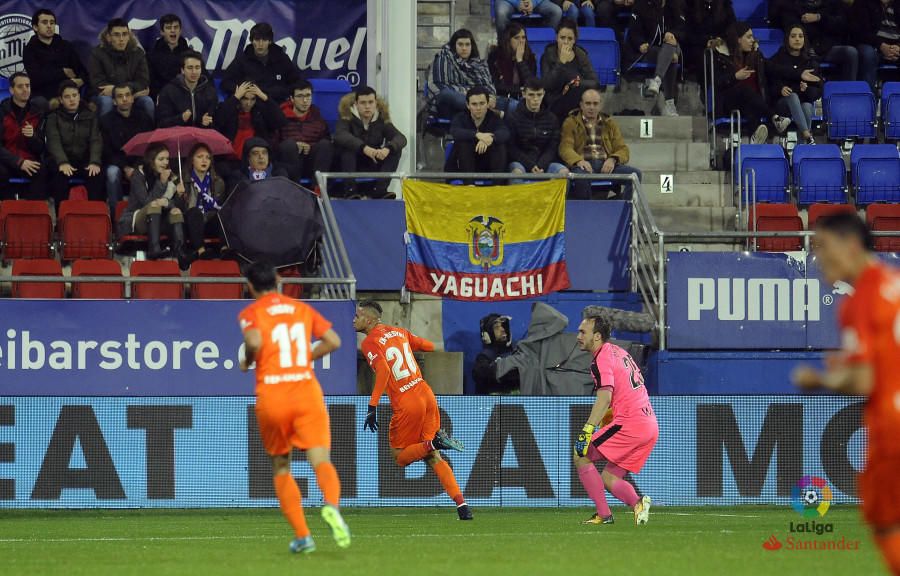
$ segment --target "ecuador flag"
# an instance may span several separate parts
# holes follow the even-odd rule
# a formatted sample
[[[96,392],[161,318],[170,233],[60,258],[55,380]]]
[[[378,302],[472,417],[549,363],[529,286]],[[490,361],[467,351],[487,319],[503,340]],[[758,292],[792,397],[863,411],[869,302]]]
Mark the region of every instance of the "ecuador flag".
[[[566,179],[520,185],[484,187],[456,186],[428,182],[405,180],[403,184],[407,226],[407,253],[406,286],[410,291],[468,301],[490,301],[529,298],[564,289],[570,285],[565,259],[565,207]]]

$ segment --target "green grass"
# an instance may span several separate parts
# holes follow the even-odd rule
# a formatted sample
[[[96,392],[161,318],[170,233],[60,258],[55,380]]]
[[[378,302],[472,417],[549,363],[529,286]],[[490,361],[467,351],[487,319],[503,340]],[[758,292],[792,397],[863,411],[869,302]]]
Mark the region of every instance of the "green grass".
[[[877,551],[855,507],[834,507],[823,520],[834,524],[835,537],[860,541],[859,551],[765,551],[761,543],[772,534],[785,543],[790,522],[801,518],[789,508],[753,507],[717,508],[653,508],[649,525],[636,527],[629,511],[614,508],[617,524],[605,526],[582,526],[579,522],[590,515],[590,509],[475,509],[475,522],[459,522],[452,507],[437,509],[344,509],[345,517],[353,532],[354,542],[348,550],[338,550],[316,508],[306,512],[319,550],[309,556],[290,556],[287,547],[291,533],[278,510],[0,511],[0,571],[5,575],[65,574],[70,575],[185,574],[196,576],[211,574],[280,574],[283,569],[314,575],[545,575],[622,574],[629,575],[728,575],[884,574]]]

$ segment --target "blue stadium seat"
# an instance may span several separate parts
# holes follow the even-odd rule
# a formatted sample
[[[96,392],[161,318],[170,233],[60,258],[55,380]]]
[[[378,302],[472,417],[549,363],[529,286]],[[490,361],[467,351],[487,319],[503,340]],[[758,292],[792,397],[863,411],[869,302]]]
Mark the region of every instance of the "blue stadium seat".
[[[352,87],[347,80],[339,79],[320,79],[314,78],[309,80],[313,88],[313,94],[314,102],[319,108],[331,131],[333,132],[335,124],[338,118],[338,107],[340,99],[352,90]]]
[[[749,187],[745,187],[745,175],[752,170],[755,174],[756,184],[756,201],[767,203],[783,203],[789,201],[788,188],[789,184],[788,161],[781,146],[772,144],[760,144],[756,145],[740,145],[738,157],[739,170],[734,171],[735,179],[739,178],[738,184],[745,202],[751,203],[753,199],[752,191],[753,177],[749,176]]]
[[[823,102],[823,109],[828,129],[828,139],[871,138],[876,137],[875,110],[875,99],[869,86],[866,82],[858,81],[825,82]]]
[[[882,119],[885,129],[885,138],[892,140],[900,140],[900,82],[887,82],[882,85],[881,101],[882,109]]]
[[[820,145],[799,145],[794,148],[792,160],[792,174],[794,187],[797,192],[798,204],[803,205],[826,202],[831,203],[847,203],[847,178],[846,169],[840,148],[834,144],[822,144]]]
[[[618,42],[614,30],[610,28],[585,28],[579,28],[578,44],[588,52],[590,60],[597,74],[601,85],[613,86],[618,83],[620,64],[620,54]],[[538,61],[548,45],[556,42],[556,32],[551,28],[532,28],[527,30],[528,41]]]
[[[781,29],[765,28],[753,28],[753,34],[759,44],[759,49],[765,58],[772,58],[782,45],[784,38],[784,33]]]
[[[556,31],[552,28],[530,28],[526,30],[528,42],[535,56],[539,67],[541,56],[548,46],[556,41]]]
[[[857,204],[868,204],[878,202],[900,202],[900,151],[892,144],[854,145],[851,154],[851,165],[852,181],[856,191],[856,198]]]
[[[768,23],[768,9],[766,0],[733,0],[733,7],[737,21],[746,22],[754,27],[765,27]]]

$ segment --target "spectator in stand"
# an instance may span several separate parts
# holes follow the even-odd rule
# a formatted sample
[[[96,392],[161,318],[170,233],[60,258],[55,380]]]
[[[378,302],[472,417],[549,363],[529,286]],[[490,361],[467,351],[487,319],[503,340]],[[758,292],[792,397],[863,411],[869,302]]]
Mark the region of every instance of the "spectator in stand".
[[[596,26],[596,12],[594,0],[553,0],[561,9],[562,13],[562,17],[578,22],[581,26],[592,27]]]
[[[778,133],[783,133],[792,121],[779,115],[769,106],[766,93],[765,63],[749,25],[739,21],[728,33],[726,42],[717,44],[714,51],[715,88],[721,108],[717,113],[727,114],[733,110],[739,110],[743,119],[747,120],[751,134],[750,142],[754,144],[766,143],[769,133],[765,121],[770,120]]]
[[[498,113],[489,108],[489,92],[486,88],[478,86],[469,90],[466,96],[468,110],[457,114],[452,121],[450,132],[454,141],[452,151],[445,168],[445,172],[486,172],[501,173],[507,169],[507,153],[506,146],[510,138],[509,130]]]
[[[497,360],[508,356],[514,353],[510,331],[510,317],[493,313],[481,319],[480,327],[483,349],[476,357],[472,371],[472,377],[476,384],[476,394],[504,394],[517,393],[520,388],[518,369],[514,368],[502,377],[498,379],[496,374]]]
[[[630,158],[630,151],[622,136],[619,128],[611,117],[601,112],[603,105],[603,98],[597,89],[590,89],[583,92],[580,104],[580,108],[571,112],[562,124],[559,155],[565,164],[575,173],[589,173],[635,175],[641,180],[641,170],[627,165]],[[592,199],[593,192],[589,180],[576,180],[570,198],[583,200]],[[619,196],[628,200],[631,196],[633,186],[630,181],[620,186]]]
[[[496,97],[489,67],[485,61],[479,57],[479,52],[472,32],[466,29],[459,29],[452,35],[449,42],[435,55],[432,67],[433,83],[437,90],[436,101],[439,115],[451,117],[457,113],[466,109],[466,91],[475,86],[483,86],[489,91],[491,107],[496,107]]]
[[[519,100],[522,96],[522,89],[530,78],[537,77],[537,66],[535,57],[527,41],[524,27],[520,23],[513,22],[506,29],[501,39],[499,46],[493,47],[488,56],[488,64],[501,109],[506,113],[512,112],[518,104]],[[506,102],[505,108],[502,101]]]
[[[135,158],[129,158],[123,150],[124,145],[137,134],[153,130],[155,125],[142,109],[134,107],[133,91],[129,84],[123,83],[114,87],[113,92],[115,108],[100,118],[99,122],[103,145],[103,164],[105,168],[106,192],[111,214],[115,214],[116,205],[123,197],[123,179],[130,182],[139,160]]]
[[[91,92],[95,97],[100,117],[112,110],[114,106],[112,91],[115,85],[129,83],[134,91],[135,105],[141,108],[149,117],[154,118],[154,102],[149,96],[149,73],[145,54],[130,30],[125,20],[120,18],[113,18],[100,35],[100,44],[91,51],[88,69],[90,74]]]
[[[622,44],[624,39],[624,32],[630,21],[630,16],[636,0],[595,0],[595,25],[599,27],[611,28],[615,30],[619,43]]]
[[[251,137],[244,142],[239,168],[231,173],[227,179],[226,190],[231,191],[242,182],[254,182],[275,177],[287,177],[287,171],[282,167],[276,164],[272,160],[271,146],[267,140],[257,137]]]
[[[684,53],[684,66],[690,71],[702,77],[702,67],[704,63],[704,52],[709,46],[722,42],[731,26],[735,25],[736,19],[731,0],[688,0],[686,11],[686,31],[690,31],[679,40]]]
[[[314,178],[315,171],[327,171],[331,167],[334,151],[327,123],[316,105],[312,104],[313,88],[309,80],[301,79],[292,88],[292,96],[290,101],[282,103],[281,108],[286,120],[279,133],[278,158],[287,169],[290,178],[295,181],[305,178]]]
[[[50,9],[42,8],[35,12],[31,22],[34,34],[23,49],[23,61],[25,69],[32,81],[32,94],[35,99],[41,99],[48,103],[57,97],[59,85],[63,80],[72,79],[80,89],[84,85],[88,77],[88,73],[73,46],[56,33],[57,21],[54,13]],[[37,101],[38,106],[46,105]]]
[[[216,89],[212,81],[203,75],[202,57],[198,52],[189,51],[182,53],[181,71],[159,93],[157,114],[159,127],[188,126],[211,128],[213,124],[213,115],[219,103]]]
[[[769,86],[777,114],[790,117],[800,132],[804,142],[808,144],[815,144],[811,131],[814,102],[823,95],[823,81],[819,69],[819,64],[812,51],[807,45],[804,27],[798,23],[789,28],[785,37],[784,44],[767,64]]]
[[[678,63],[684,60],[679,43],[686,33],[682,0],[639,0],[635,6],[633,21],[629,29],[628,42],[624,48],[626,62],[631,62],[629,69],[641,62],[655,63],[655,72],[653,77],[647,79],[644,85],[644,92],[646,96],[656,97],[662,85],[665,102],[661,111],[663,116],[673,117],[678,116],[675,99],[678,92]]]
[[[156,99],[164,88],[181,73],[183,73],[183,55],[194,52],[182,35],[182,21],[176,14],[164,14],[159,20],[160,35],[148,53],[147,57],[150,79],[150,97]],[[201,58],[201,74],[203,73]]]
[[[402,152],[407,144],[407,139],[391,122],[388,105],[384,100],[377,98],[376,92],[372,87],[364,86],[343,97],[339,104],[339,118],[335,127],[334,140],[335,150],[339,157],[341,172],[380,172],[391,173],[397,170]],[[394,199],[396,194],[387,192],[390,179],[379,179],[375,185],[372,197],[379,199]],[[344,191],[345,195],[351,197],[357,196],[356,183],[351,181]]]
[[[543,26],[550,27],[556,27],[562,17],[562,9],[551,0],[495,0],[495,23],[498,37],[501,37],[509,23],[512,16],[518,13],[524,15],[537,14],[543,17]]]
[[[208,145],[199,142],[190,151],[185,164],[182,169],[183,180],[177,184],[173,203],[183,213],[190,251],[186,251],[185,258],[189,263],[199,259],[209,259],[214,253],[205,247],[204,239],[208,237],[221,238],[221,228],[217,217],[217,213],[225,199],[225,183],[216,173],[213,166],[213,157]]]
[[[263,22],[253,26],[249,34],[251,45],[247,46],[242,54],[237,55],[224,73],[221,88],[226,93],[233,93],[240,84],[248,82],[256,85],[278,103],[288,99],[291,87],[301,78],[298,67],[286,54],[282,47],[274,44],[274,34],[271,24]]]
[[[859,56],[859,79],[868,82],[874,92],[876,88],[878,66],[882,63],[900,65],[900,0],[855,0],[851,9],[851,15],[849,19],[855,39]]]
[[[805,32],[807,50],[814,59],[836,65],[840,71],[839,77],[831,79],[850,81],[857,79],[859,55],[856,48],[842,44],[842,40],[846,34],[848,11],[843,0],[773,0],[769,5],[768,14],[770,26],[787,31],[793,24],[802,24]]]
[[[556,43],[548,45],[541,58],[541,75],[547,91],[546,97],[549,108],[559,118],[563,118],[573,109],[578,108],[582,92],[587,89],[599,87],[598,77],[585,50],[576,44],[578,35],[577,26],[571,19],[563,19],[556,29]]]
[[[117,224],[120,236],[132,234],[148,235],[148,245],[147,258],[153,260],[169,257],[173,254],[177,258],[181,269],[186,270],[190,265],[183,252],[184,236],[184,216],[180,208],[176,206],[173,199],[180,182],[178,176],[171,170],[169,151],[163,143],[155,143],[148,146],[143,158],[143,162],[133,174],[128,206],[123,212]],[[161,247],[161,237],[164,233],[171,238],[171,249]]]
[[[44,112],[31,97],[30,77],[25,72],[16,72],[9,77],[10,97],[0,102],[0,139],[0,199],[8,199],[13,197],[13,191],[9,186],[9,178],[30,178],[27,195],[28,199],[42,199],[46,197],[48,171],[41,161],[41,156],[44,149],[44,138],[41,130]]]
[[[542,80],[533,76],[527,81],[524,91],[524,104],[518,107],[504,118],[510,134],[508,148],[509,171],[515,173],[542,173],[549,172],[567,175],[568,169],[557,160],[560,138],[559,121],[557,117],[543,106],[545,91]]]
[[[97,115],[80,99],[80,91],[74,80],[65,80],[60,85],[58,96],[61,106],[47,116],[45,127],[48,168],[50,176],[50,190],[58,211],[60,203],[68,198],[70,184],[68,179],[75,177],[84,179],[90,200],[103,200],[103,177],[101,173],[102,149],[102,142]]]
[[[243,82],[236,87],[233,95],[225,99],[218,107],[215,117],[215,129],[232,141],[236,157],[243,157],[245,142],[251,138],[263,139],[271,143],[278,131],[286,121],[277,102],[258,86],[249,82]],[[232,170],[223,170],[227,173]]]

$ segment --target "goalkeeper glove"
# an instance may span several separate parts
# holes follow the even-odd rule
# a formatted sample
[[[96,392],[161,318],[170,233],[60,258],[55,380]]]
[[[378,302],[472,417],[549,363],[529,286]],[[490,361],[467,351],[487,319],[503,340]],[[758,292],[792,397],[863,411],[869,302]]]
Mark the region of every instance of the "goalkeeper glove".
[[[378,431],[378,425],[376,417],[376,406],[369,405],[367,413],[364,423],[364,430],[371,430],[373,433]]]
[[[592,435],[595,429],[595,426],[591,424],[585,424],[574,445],[574,451],[576,456],[585,457],[587,456],[588,448]]]

